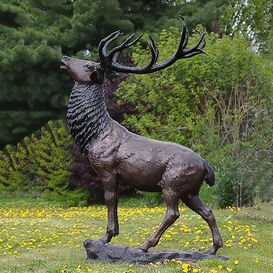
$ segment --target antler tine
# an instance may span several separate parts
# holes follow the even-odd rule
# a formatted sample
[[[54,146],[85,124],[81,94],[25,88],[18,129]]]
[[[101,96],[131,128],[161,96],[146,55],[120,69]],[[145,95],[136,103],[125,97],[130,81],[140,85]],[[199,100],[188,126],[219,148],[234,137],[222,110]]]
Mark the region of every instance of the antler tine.
[[[132,41],[131,41],[135,34],[134,32],[133,34],[128,37],[125,41],[118,46],[114,48],[110,51],[109,56],[111,58],[113,58],[114,54],[117,53],[117,52],[129,47],[133,45],[141,38],[143,34],[139,35],[137,38]]]
[[[157,47],[155,42],[152,36],[150,34],[149,36],[150,40],[154,50],[155,54],[155,58],[154,65],[156,63],[159,55],[159,52],[158,47]]]
[[[99,44],[98,49],[101,62],[102,66],[107,62],[108,62],[107,58],[108,56],[107,52],[107,48],[108,44],[114,40],[121,34],[119,30],[112,33],[103,39],[101,41]]]
[[[154,65],[157,59],[158,55],[157,51],[157,47],[155,45],[154,41],[150,35],[150,42],[148,39],[147,41],[151,54],[152,57],[150,62],[146,67],[145,65],[144,70],[149,69]]]
[[[198,54],[202,53],[207,54],[203,49],[206,44],[205,37],[204,39],[206,32],[206,31],[201,34],[198,30],[195,30],[199,33],[200,37],[199,41],[191,48],[185,51],[184,52],[184,58],[187,58],[195,55]],[[195,53],[193,52],[197,53],[193,55],[190,53]]]
[[[98,47],[99,52],[101,52],[106,42],[110,39],[116,35],[118,34],[116,33],[120,33],[120,31],[116,31],[112,33],[106,37],[101,40]]]
[[[116,63],[118,60],[120,53],[121,52],[116,52],[114,55],[112,60],[114,60],[112,61]]]
[[[144,34],[140,34],[137,38],[128,44],[127,44],[125,48],[129,47],[133,45],[138,42],[138,41],[143,35]]]
[[[196,29],[196,31],[200,36],[200,43],[196,43],[198,44],[197,47],[201,45],[203,43],[207,44],[206,43],[205,38],[206,31],[205,30],[202,34],[199,30]],[[201,48],[205,46],[203,45],[202,45]]]
[[[200,46],[199,50],[203,53],[207,55],[208,53],[202,49],[206,46],[206,40],[204,39],[203,44]]]
[[[111,53],[107,54],[107,48],[110,43],[118,38],[118,35],[119,37],[122,33],[119,31],[115,34],[117,35],[115,35],[106,41],[104,45],[102,50],[105,55],[107,55],[107,57],[110,55],[110,54]]]
[[[183,58],[189,58],[193,56],[197,55],[201,53],[208,54],[204,51],[202,50],[198,51],[200,50],[196,51],[194,51],[184,55]]]
[[[177,53],[182,53],[185,48],[186,48],[188,41],[189,36],[189,32],[186,24],[183,17],[182,18],[182,34],[179,45]]]
[[[206,45],[206,41],[204,36],[202,42],[200,45],[199,49],[202,50],[203,50],[203,49]],[[201,33],[197,30],[196,30],[199,34],[201,37]],[[203,54],[205,52],[206,55],[208,53],[204,51]],[[206,34],[206,30],[204,33]]]

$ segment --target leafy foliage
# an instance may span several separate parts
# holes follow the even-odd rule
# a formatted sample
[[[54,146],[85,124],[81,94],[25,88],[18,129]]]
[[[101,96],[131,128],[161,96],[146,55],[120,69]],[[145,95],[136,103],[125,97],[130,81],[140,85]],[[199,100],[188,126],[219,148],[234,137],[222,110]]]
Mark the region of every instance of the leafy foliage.
[[[42,128],[37,132],[33,134],[29,137],[25,137],[24,140],[15,147],[7,145],[4,151],[0,151],[0,189],[8,191],[13,191],[30,192],[38,197],[42,197],[51,200],[63,201],[70,205],[75,205],[86,200],[86,194],[78,189],[68,190],[68,179],[70,175],[69,167],[72,161],[72,156],[66,148],[71,141],[70,135],[65,127],[64,122],[48,122],[47,126]]]
[[[253,43],[258,50],[263,53],[271,56],[271,58],[273,57],[272,53],[273,39],[273,5],[272,1],[268,0],[251,0],[247,1],[233,0],[229,2],[229,7],[227,10],[227,15],[225,19],[226,23],[226,31],[232,35],[237,34],[242,34],[249,38]]]
[[[232,39],[226,36],[219,40],[215,35],[209,35],[206,49],[210,55],[186,59],[159,73],[144,76],[138,75],[130,77],[127,81],[122,83],[118,93],[121,104],[125,102],[133,105],[136,110],[135,114],[126,116],[124,122],[132,129],[146,136],[179,143],[191,147],[215,164],[219,183],[216,189],[219,198],[218,203],[222,207],[234,204],[240,205],[252,204],[257,193],[263,191],[262,198],[272,198],[272,171],[272,141],[270,136],[272,131],[272,65],[249,49],[249,44],[244,38],[236,36]],[[166,58],[173,53],[179,34],[177,29],[172,27],[171,31],[162,31],[158,43],[162,59]],[[142,65],[148,58],[145,50],[139,47],[133,57],[136,63]]]

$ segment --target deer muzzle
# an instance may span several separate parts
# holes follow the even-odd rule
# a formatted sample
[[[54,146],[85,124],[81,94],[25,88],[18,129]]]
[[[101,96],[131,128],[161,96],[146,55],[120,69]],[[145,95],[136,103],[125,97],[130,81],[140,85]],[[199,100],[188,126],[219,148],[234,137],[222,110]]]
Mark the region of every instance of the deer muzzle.
[[[67,70],[69,69],[69,67],[68,63],[70,59],[71,58],[67,56],[63,56],[63,58],[61,60],[60,69]]]

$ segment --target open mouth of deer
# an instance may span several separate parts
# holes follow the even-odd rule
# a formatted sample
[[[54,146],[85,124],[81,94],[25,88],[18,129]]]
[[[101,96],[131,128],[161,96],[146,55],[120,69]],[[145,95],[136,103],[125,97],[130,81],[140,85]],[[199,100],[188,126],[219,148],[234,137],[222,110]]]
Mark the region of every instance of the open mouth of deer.
[[[64,70],[68,70],[69,69],[67,63],[62,59],[60,63],[60,69]]]

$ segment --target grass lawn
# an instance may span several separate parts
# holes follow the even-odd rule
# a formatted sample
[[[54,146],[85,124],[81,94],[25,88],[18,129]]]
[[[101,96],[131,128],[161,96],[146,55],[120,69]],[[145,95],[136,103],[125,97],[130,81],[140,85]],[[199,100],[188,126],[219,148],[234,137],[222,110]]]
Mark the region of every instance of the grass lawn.
[[[256,209],[238,210],[234,209],[214,210],[225,245],[223,249],[219,250],[218,254],[228,256],[228,261],[217,260],[200,262],[196,264],[191,264],[172,261],[163,264],[147,265],[111,264],[95,263],[88,266],[85,262],[86,254],[82,243],[87,238],[96,239],[103,235],[106,224],[106,208],[102,206],[95,206],[76,208],[65,208],[60,206],[37,202],[33,203],[20,202],[13,200],[0,202],[0,273],[40,272],[116,272],[120,273],[124,272],[208,272],[212,273],[221,272],[233,272],[252,273],[273,272],[273,224],[261,218],[253,219],[244,216],[257,213]],[[182,205],[180,209],[181,216],[173,226],[167,230],[155,251],[160,249],[207,250],[211,244],[211,235],[206,223],[197,215]],[[144,242],[160,223],[165,213],[165,207],[161,206],[155,208],[139,207],[128,207],[120,205],[119,209],[120,235],[113,239],[112,243],[125,246],[138,247]],[[263,215],[263,210],[266,217],[273,217],[273,204],[261,204],[258,214]]]

